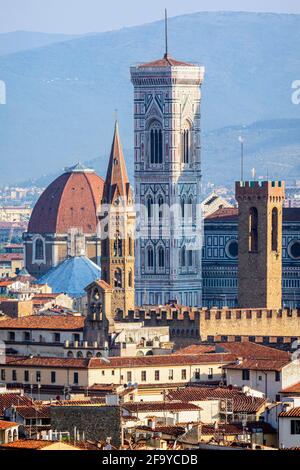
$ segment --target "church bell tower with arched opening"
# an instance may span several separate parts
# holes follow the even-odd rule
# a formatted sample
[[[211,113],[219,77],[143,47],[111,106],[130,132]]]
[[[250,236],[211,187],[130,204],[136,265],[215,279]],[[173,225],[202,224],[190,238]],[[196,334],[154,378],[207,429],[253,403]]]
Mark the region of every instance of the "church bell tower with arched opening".
[[[134,245],[135,215],[133,201],[133,197],[127,174],[126,166],[119,135],[118,124],[116,121],[112,146],[104,188],[103,195],[99,217],[100,222],[101,244],[101,260],[102,280],[112,287],[111,311],[114,317],[117,311],[122,311],[126,317],[128,310],[134,310]]]
[[[202,278],[201,265],[202,231],[200,203],[201,203],[201,157],[200,134],[200,112],[201,86],[204,76],[204,67],[173,59],[166,51],[163,58],[155,61],[131,67],[131,78],[134,88],[134,139],[135,197],[137,217],[136,266],[136,305],[151,304],[165,304],[172,300],[177,300],[180,304],[188,306],[201,306],[202,298]]]

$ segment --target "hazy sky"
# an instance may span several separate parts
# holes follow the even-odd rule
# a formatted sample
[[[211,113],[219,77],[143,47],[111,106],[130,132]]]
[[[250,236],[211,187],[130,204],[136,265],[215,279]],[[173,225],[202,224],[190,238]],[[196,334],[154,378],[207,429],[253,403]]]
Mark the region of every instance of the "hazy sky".
[[[168,8],[169,16],[173,16],[200,11],[218,10],[257,11],[300,13],[300,0],[162,0],[152,0],[148,1],[138,0],[0,0],[0,32],[5,32],[17,30],[70,33],[82,33],[103,31],[155,21],[162,18],[164,7]]]

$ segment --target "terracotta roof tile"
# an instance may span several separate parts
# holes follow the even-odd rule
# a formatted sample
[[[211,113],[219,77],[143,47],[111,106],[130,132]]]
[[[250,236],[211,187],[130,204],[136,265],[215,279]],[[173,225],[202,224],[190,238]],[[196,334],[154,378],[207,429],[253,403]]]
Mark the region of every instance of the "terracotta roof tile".
[[[139,67],[143,68],[150,67],[167,67],[186,66],[193,66],[193,64],[181,61],[174,59],[167,54],[165,54],[163,58],[153,61],[139,65]]]
[[[196,405],[191,403],[175,402],[135,402],[133,403],[126,403],[122,405],[122,409],[123,408],[133,413],[142,412],[149,412],[170,411],[201,411],[202,408]]]
[[[180,400],[184,402],[193,402],[217,399],[233,399],[233,409],[235,413],[244,412],[251,413],[256,412],[264,405],[266,404],[266,400],[263,398],[248,396],[243,393],[238,389],[233,389],[229,387],[205,387],[197,386],[193,387],[189,387],[174,391],[170,391],[168,397],[171,401]]]
[[[87,368],[89,363],[89,359],[83,358],[70,358],[48,357],[38,357],[10,356],[6,356],[4,365],[15,367],[42,367],[61,368],[73,368],[71,369]]]
[[[19,424],[14,422],[11,422],[0,420],[0,430],[4,430],[9,429],[12,427],[19,426]]]
[[[63,174],[50,184],[40,197],[33,210],[28,227],[28,233],[68,233],[70,227],[76,227],[81,229],[85,233],[96,233],[97,221],[97,210],[102,198],[104,182],[103,179],[92,172],[74,172],[70,171]]]
[[[3,416],[5,409],[9,408],[13,405],[17,406],[20,405],[29,405],[33,404],[31,398],[25,395],[22,395],[18,393],[2,393],[4,394],[0,394],[0,416]]]
[[[285,388],[286,389],[281,390],[280,393],[300,393],[300,382],[298,382],[295,384],[290,386]]]
[[[30,404],[32,405],[28,405],[16,406],[15,408],[17,413],[21,416],[26,419],[33,419],[37,418],[44,419],[50,419],[51,415],[50,414],[50,406],[48,405],[40,405]]]
[[[0,322],[0,329],[22,329],[55,330],[61,330],[78,331],[83,329],[84,323],[84,317],[80,316],[67,316],[55,315],[51,316],[35,315],[23,317],[4,320]]]
[[[290,359],[277,359],[279,360],[273,359],[250,359],[246,358],[239,363],[235,363],[224,366],[224,368],[229,369],[234,369],[241,370],[245,369],[254,370],[277,371],[281,371],[283,367],[290,363]]]
[[[201,426],[202,434],[207,435],[213,435],[217,432],[219,433],[223,433],[227,435],[239,435],[243,434],[244,427],[241,423],[232,423],[228,424],[222,423],[218,427],[216,431],[214,425],[204,424]],[[258,422],[247,422],[246,428],[250,432],[256,432],[259,428],[265,434],[276,434],[276,430],[269,424],[264,422],[256,421]]]
[[[246,341],[248,342],[234,342],[216,343],[216,351],[221,352],[228,352],[234,354],[238,357],[253,359],[268,359],[289,360],[290,356],[289,352],[266,346]]]
[[[23,260],[24,256],[23,254],[19,253],[0,253],[0,262],[8,261],[19,260]]]
[[[34,450],[38,450],[49,446],[50,445],[54,444],[54,442],[53,441],[39,440],[27,439],[29,440],[20,440],[0,445],[0,447],[5,448],[19,449]]]
[[[300,407],[295,407],[285,412],[281,412],[279,415],[279,417],[300,417]]]
[[[210,222],[216,221],[225,222],[233,222],[237,223],[238,219],[238,208],[237,207],[233,208],[219,208],[213,213],[205,217],[205,221]],[[300,208],[283,208],[283,223],[288,222],[300,222]]]
[[[148,356],[126,357],[112,357],[105,361],[100,358],[90,358],[89,368],[100,368],[123,367],[150,367],[155,366],[188,365],[204,363],[209,363],[214,364],[218,363],[223,364],[227,364],[235,360],[235,356],[227,353],[225,354],[218,354],[178,355]]]
[[[154,429],[148,426],[137,426],[136,429],[138,431],[144,431],[154,433],[160,433],[168,435],[175,437],[178,437],[186,432],[185,428],[181,426],[173,426],[169,425],[171,426],[156,426]]]

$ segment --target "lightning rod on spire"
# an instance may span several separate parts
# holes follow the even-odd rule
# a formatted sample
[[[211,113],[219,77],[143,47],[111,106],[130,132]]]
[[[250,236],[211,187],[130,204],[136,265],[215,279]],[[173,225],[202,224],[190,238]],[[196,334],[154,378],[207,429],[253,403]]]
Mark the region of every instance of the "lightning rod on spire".
[[[169,56],[168,55],[168,22],[167,9],[165,9],[165,57]]]

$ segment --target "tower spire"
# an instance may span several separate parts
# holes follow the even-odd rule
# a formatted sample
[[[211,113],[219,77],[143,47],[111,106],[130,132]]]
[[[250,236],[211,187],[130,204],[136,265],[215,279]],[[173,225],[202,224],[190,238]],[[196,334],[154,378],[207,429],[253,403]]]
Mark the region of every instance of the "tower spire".
[[[126,165],[120,140],[119,133],[119,128],[117,119],[116,118],[115,123],[114,135],[112,144],[111,151],[104,188],[104,198],[106,203],[113,203],[116,197],[122,197],[127,200],[130,194],[130,186],[127,174]]]
[[[167,9],[165,9],[165,58],[168,58],[168,22]]]

